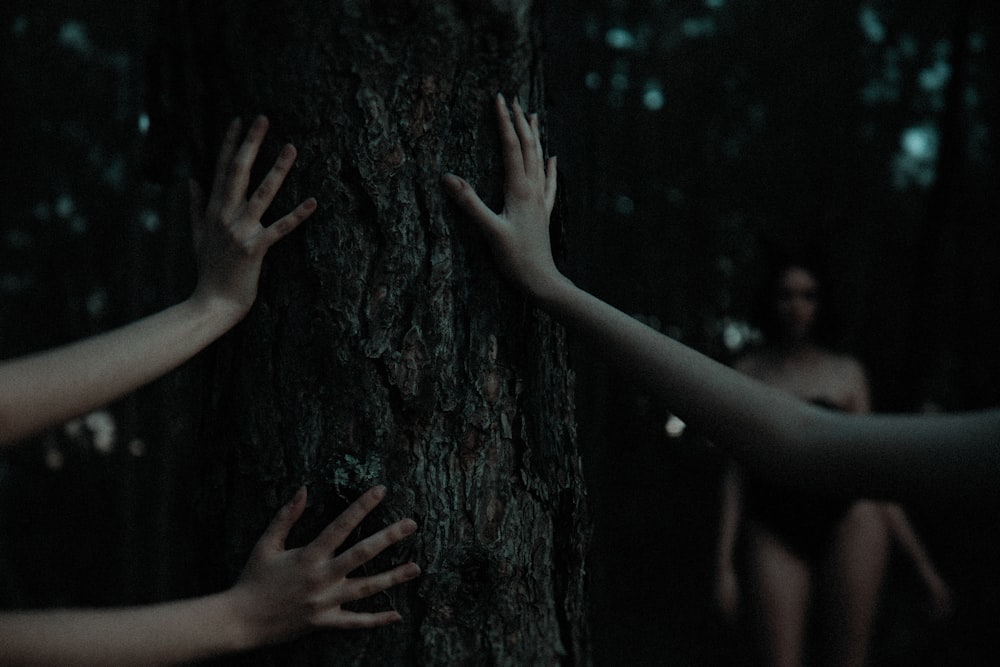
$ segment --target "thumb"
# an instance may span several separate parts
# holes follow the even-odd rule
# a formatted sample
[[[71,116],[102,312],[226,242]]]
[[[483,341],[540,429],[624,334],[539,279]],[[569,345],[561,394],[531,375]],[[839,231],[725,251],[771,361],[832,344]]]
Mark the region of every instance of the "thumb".
[[[496,214],[486,205],[467,181],[451,173],[447,173],[442,178],[442,182],[449,194],[460,208],[482,226],[491,227],[495,224]]]
[[[544,198],[547,212],[551,214],[555,203],[557,187],[557,158],[554,156],[549,158],[545,179]]]
[[[265,531],[258,543],[261,546],[280,551],[284,549],[286,540],[291,529],[301,516],[305,508],[307,493],[305,486],[299,488],[291,500],[278,512]]]

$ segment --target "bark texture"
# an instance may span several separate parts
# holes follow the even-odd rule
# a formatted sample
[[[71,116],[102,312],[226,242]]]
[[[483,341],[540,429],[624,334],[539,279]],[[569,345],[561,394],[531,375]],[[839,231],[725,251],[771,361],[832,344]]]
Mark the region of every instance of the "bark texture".
[[[419,533],[375,563],[375,569],[413,557],[425,571],[420,579],[370,602],[374,607],[399,609],[405,621],[375,632],[321,633],[240,659],[252,664],[406,665],[504,664],[511,665],[587,664],[588,643],[584,611],[584,558],[588,541],[583,484],[574,428],[573,377],[567,365],[564,331],[503,284],[477,231],[447,203],[439,178],[449,170],[466,176],[497,205],[501,197],[501,168],[491,98],[499,90],[540,111],[543,99],[537,5],[518,1],[432,2],[406,0],[336,3],[288,0],[269,2],[168,2],[163,64],[156,72],[164,123],[190,139],[192,165],[208,174],[221,128],[232,115],[266,113],[273,127],[257,167],[269,166],[279,146],[290,140],[299,150],[299,160],[272,210],[283,212],[308,195],[318,197],[319,211],[268,255],[258,301],[248,318],[215,348],[212,390],[206,398],[206,482],[198,493],[219,559],[216,584],[233,579],[270,516],[303,482],[310,487],[311,505],[295,539],[306,541],[368,486],[386,482],[390,495],[361,531],[365,535],[405,515],[418,520]]]

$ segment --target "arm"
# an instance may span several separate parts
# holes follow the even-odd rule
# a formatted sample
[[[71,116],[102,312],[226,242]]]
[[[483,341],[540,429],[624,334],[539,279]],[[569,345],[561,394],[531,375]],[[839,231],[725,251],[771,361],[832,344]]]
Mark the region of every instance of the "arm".
[[[372,576],[348,578],[348,574],[363,565],[386,548],[412,534],[417,525],[405,518],[365,539],[335,557],[334,552],[384,496],[384,489],[376,486],[355,502],[310,544],[299,549],[285,550],[284,543],[290,529],[305,509],[306,495],[303,489],[280,511],[255,547],[239,583],[225,592],[200,598],[127,609],[20,612],[0,613],[0,665],[159,665],[193,661],[290,639],[316,628],[371,628],[400,620],[398,612],[362,613],[345,610],[340,605],[370,596],[418,576],[420,567],[411,562]]]
[[[739,531],[742,505],[742,481],[737,465],[732,461],[727,466],[722,480],[719,533],[717,548],[717,559],[715,589],[716,602],[721,612],[727,620],[734,620],[739,606],[739,584],[733,560],[736,542]]]
[[[911,560],[930,594],[931,602],[930,608],[932,616],[937,619],[944,619],[951,615],[954,608],[953,592],[938,572],[930,556],[901,506],[887,502],[878,505],[885,522],[896,542]]]
[[[199,280],[192,297],[163,311],[113,331],[32,356],[0,363],[0,446],[13,443],[40,430],[109,403],[183,363],[227,331],[247,313],[255,298],[262,261],[267,249],[308,217],[316,207],[311,198],[265,229],[259,222],[295,160],[295,148],[287,145],[266,177],[250,198],[246,197],[250,170],[267,129],[267,121],[262,116],[254,121],[242,145],[236,146],[241,132],[239,121],[232,122],[220,152],[211,197],[203,210],[199,187],[192,182],[192,219]]]
[[[543,160],[536,118],[527,119],[516,104],[512,116],[502,98],[496,100],[506,176],[504,206],[500,214],[494,213],[464,180],[448,173],[443,182],[461,208],[481,226],[503,271],[527,294],[584,338],[620,371],[633,376],[657,391],[671,411],[759,473],[787,480],[870,496],[948,491],[952,493],[994,494],[1000,474],[1000,409],[964,415],[920,416],[849,416],[818,409],[745,376],[649,328],[580,289],[558,271],[552,258],[548,235],[549,216],[555,197],[555,160]]]

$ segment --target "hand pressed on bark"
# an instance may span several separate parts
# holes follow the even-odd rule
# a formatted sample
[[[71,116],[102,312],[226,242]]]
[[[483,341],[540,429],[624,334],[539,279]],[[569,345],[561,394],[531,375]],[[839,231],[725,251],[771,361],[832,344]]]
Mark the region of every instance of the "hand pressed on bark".
[[[336,556],[334,552],[384,496],[384,488],[369,489],[310,544],[299,549],[286,550],[283,545],[289,531],[305,508],[306,494],[303,489],[276,516],[257,544],[238,583],[226,591],[195,598],[137,607],[106,609],[59,609],[0,613],[0,664],[33,665],[151,665],[184,664],[289,639],[316,628],[370,628],[399,620],[398,612],[361,613],[344,610],[342,604],[375,594],[419,575],[419,567],[410,562],[375,575],[351,578],[347,576],[389,546],[412,534],[416,526],[410,519],[402,519],[368,537]]]
[[[11,444],[48,427],[103,406],[174,369],[222,335],[244,316],[255,299],[263,259],[268,249],[315,211],[315,200],[310,198],[266,228],[259,222],[295,160],[295,148],[287,145],[256,191],[246,199],[250,170],[267,129],[267,120],[259,116],[240,146],[240,122],[234,120],[220,149],[211,196],[203,208],[200,188],[192,181],[192,221],[199,280],[193,294],[183,302],[119,328],[55,349],[0,363],[0,446]]]
[[[412,561],[376,575],[356,577],[347,576],[390,546],[404,539],[417,529],[412,519],[402,519],[366,538],[339,554],[334,555],[349,535],[384,497],[385,488],[376,487],[369,490],[351,505],[308,545],[297,549],[286,550],[284,544],[291,528],[301,516],[306,506],[306,491],[302,488],[274,519],[255,547],[239,581],[230,592],[238,603],[239,615],[248,633],[260,644],[288,639],[315,628],[355,629],[375,627],[401,620],[397,611],[365,613],[346,610],[341,605],[373,595],[418,576],[421,569]]]
[[[237,146],[241,128],[239,118],[231,122],[218,157],[211,193],[206,205],[201,188],[195,180],[190,180],[192,226],[199,278],[194,298],[233,309],[237,317],[242,317],[254,302],[264,255],[271,246],[293,230],[316,209],[316,200],[309,198],[266,228],[260,222],[295,161],[297,151],[290,143],[284,146],[271,169],[251,196],[247,198],[251,169],[268,128],[268,120],[259,115],[252,123],[242,144]]]
[[[454,200],[483,230],[502,269],[518,286],[535,298],[544,298],[556,284],[565,280],[556,267],[552,255],[549,234],[549,218],[555,201],[556,189],[556,158],[544,159],[537,115],[526,116],[515,99],[512,114],[503,97],[499,94],[495,101],[503,155],[505,181],[503,210],[498,214],[490,209],[467,181],[453,174],[445,174],[443,181]]]

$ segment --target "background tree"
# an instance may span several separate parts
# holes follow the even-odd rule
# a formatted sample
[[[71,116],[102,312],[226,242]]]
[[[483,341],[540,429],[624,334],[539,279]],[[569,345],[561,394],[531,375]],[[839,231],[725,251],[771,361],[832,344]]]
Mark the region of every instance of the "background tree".
[[[491,99],[499,89],[540,109],[542,97],[537,11],[530,2],[440,3],[170,3],[167,33],[183,37],[166,48],[159,89],[165,112],[182,137],[193,137],[192,158],[197,173],[207,173],[223,123],[230,115],[261,111],[271,117],[271,149],[291,140],[299,150],[298,164],[274,206],[308,192],[321,202],[314,221],[270,256],[258,303],[232,336],[217,348],[202,442],[207,465],[201,495],[212,553],[223,554],[216,586],[235,577],[266,518],[303,482],[314,500],[302,534],[311,534],[369,485],[385,481],[391,492],[375,524],[411,515],[421,527],[406,556],[422,564],[422,580],[377,602],[400,610],[405,622],[378,632],[310,638],[272,652],[274,664],[545,664],[586,662],[583,556],[587,548],[581,470],[576,446],[572,388],[563,332],[500,282],[478,237],[448,206],[439,181],[446,168],[480,176],[480,186],[500,197],[501,173]]]

